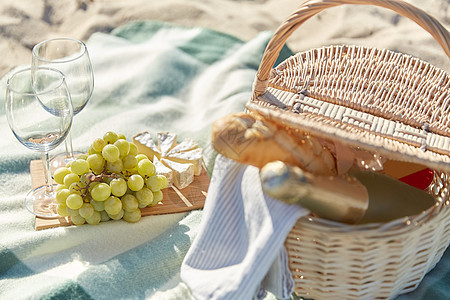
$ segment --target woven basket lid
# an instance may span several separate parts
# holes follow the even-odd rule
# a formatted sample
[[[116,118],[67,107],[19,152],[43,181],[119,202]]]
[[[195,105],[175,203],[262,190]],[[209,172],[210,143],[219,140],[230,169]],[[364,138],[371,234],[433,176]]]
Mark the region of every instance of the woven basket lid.
[[[252,100],[247,103],[247,109],[291,128],[302,130],[316,136],[368,151],[375,152],[388,159],[418,163],[437,170],[450,171],[450,74],[430,64],[408,55],[391,51],[357,46],[330,46],[299,53],[289,58],[272,70],[273,65],[286,40],[295,29],[309,18],[326,8],[342,4],[369,4],[388,8],[413,20],[430,33],[442,47],[450,58],[450,34],[438,21],[421,10],[403,1],[367,0],[312,0],[304,3],[278,28],[265,50],[254,84]]]

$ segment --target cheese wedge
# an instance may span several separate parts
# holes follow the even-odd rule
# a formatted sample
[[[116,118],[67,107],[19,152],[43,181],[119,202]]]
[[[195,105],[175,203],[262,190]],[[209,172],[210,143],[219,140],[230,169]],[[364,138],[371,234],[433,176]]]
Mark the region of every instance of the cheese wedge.
[[[170,156],[176,153],[183,152],[191,150],[198,148],[198,144],[194,141],[190,139],[185,139],[183,142],[178,144],[169,151],[167,155],[167,156],[171,157]]]
[[[168,186],[170,186],[173,182],[173,173],[172,169],[169,168],[160,161],[157,156],[154,156],[153,159],[153,163],[155,166],[157,175],[163,175],[167,178],[168,182]]]
[[[171,155],[167,158],[175,162],[182,163],[189,163],[193,164],[194,168],[194,175],[199,176],[202,170],[202,156],[203,152],[201,148],[191,150],[182,152],[168,153]]]
[[[177,188],[182,189],[186,187],[193,182],[194,178],[194,168],[193,164],[189,163],[179,163],[169,160],[170,159],[161,158],[161,162],[173,171],[172,183],[177,187]]]
[[[190,139],[186,139],[182,142],[178,144],[176,134],[168,132],[159,132],[157,135],[157,145],[153,140],[151,135],[147,132],[142,132],[133,137],[133,141],[138,148],[139,153],[145,154],[155,165],[157,174],[166,176],[171,183],[178,188],[182,189],[194,181],[194,176],[200,175],[202,171],[202,164],[203,150],[199,147],[197,143]]]
[[[151,160],[152,160],[154,156],[161,157],[161,154],[158,148],[154,142],[149,132],[143,132],[133,137],[133,143],[137,146],[138,150],[138,152],[144,154]]]
[[[158,142],[159,149],[162,157],[163,157],[167,156],[168,152],[177,144],[177,135],[172,133],[166,132],[161,132],[157,134]]]

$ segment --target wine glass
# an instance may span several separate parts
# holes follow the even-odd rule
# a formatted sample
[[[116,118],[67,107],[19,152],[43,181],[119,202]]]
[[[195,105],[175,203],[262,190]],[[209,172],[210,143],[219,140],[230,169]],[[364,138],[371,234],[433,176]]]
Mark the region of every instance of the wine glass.
[[[65,78],[72,101],[74,115],[78,114],[86,105],[91,97],[94,86],[94,80],[93,71],[87,48],[85,44],[78,40],[67,38],[56,38],[43,41],[34,46],[32,50],[32,69],[44,66],[56,69],[60,71],[64,74]],[[74,155],[80,154],[80,152],[74,152],[73,149],[71,134],[69,134],[65,141],[65,153],[61,153],[54,156],[51,160],[51,167],[54,169],[63,166],[68,162],[74,159]]]
[[[25,201],[26,208],[32,213],[40,217],[57,217],[56,208],[55,194],[49,167],[48,152],[61,144],[68,134],[72,123],[73,109],[64,76],[60,71],[48,68],[33,68],[34,81],[32,81],[31,67],[12,73],[7,82],[5,106],[9,125],[16,138],[25,146],[30,149],[41,153],[44,170],[45,185],[28,192]]]

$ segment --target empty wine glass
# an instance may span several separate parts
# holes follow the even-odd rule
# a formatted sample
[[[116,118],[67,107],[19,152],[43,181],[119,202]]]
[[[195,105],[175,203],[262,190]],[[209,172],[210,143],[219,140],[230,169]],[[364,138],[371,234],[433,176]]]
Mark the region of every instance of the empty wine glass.
[[[60,71],[64,74],[65,78],[72,101],[74,115],[78,114],[86,105],[91,97],[94,86],[94,79],[92,67],[87,48],[85,44],[78,40],[67,38],[56,38],[43,41],[33,47],[32,52],[32,69],[44,66],[56,69]],[[51,163],[52,170],[66,164],[69,161],[74,159],[74,154],[71,135],[70,132],[65,142],[65,153],[61,153],[52,158]]]
[[[37,68],[33,70],[35,80],[31,81],[31,67],[12,73],[7,82],[5,106],[7,117],[10,128],[18,140],[29,149],[40,152],[44,168],[45,185],[28,192],[25,201],[26,208],[32,213],[40,217],[57,217],[56,208],[55,194],[49,168],[48,152],[61,144],[68,134],[72,123],[73,111],[69,93],[65,82],[64,75],[59,71],[47,68]]]

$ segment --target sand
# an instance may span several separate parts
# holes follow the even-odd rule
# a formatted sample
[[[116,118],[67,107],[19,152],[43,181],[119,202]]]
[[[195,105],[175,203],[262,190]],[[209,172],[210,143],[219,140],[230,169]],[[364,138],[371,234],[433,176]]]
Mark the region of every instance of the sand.
[[[137,20],[150,19],[164,21],[191,27],[201,26],[224,32],[247,41],[261,31],[274,31],[301,2],[290,0],[114,0],[26,0],[18,1],[0,0],[0,52],[2,56],[0,63],[0,77],[17,65],[30,63],[32,46],[42,40],[60,36],[76,38],[86,41],[93,32],[109,32],[116,27]],[[326,10],[306,22],[289,38],[287,44],[295,51],[301,51],[332,44],[351,44],[390,49],[413,55],[431,63],[447,71],[450,70],[450,62],[443,51],[430,35],[413,22],[388,10],[372,6],[346,5]],[[450,0],[407,0],[411,3],[422,9],[439,20],[446,28],[450,28]]]

